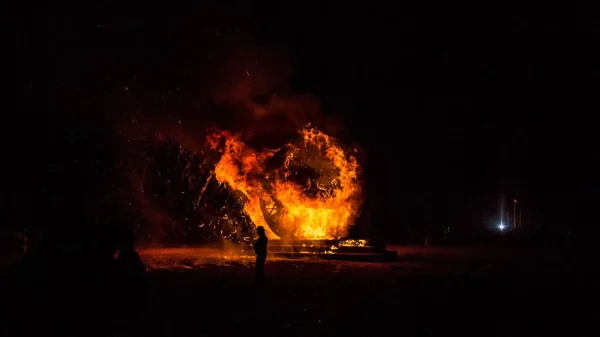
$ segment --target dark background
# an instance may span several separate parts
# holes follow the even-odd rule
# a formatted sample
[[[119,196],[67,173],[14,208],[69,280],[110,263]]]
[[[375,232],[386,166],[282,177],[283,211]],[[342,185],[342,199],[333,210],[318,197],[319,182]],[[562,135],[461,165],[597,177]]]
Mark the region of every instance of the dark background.
[[[6,108],[3,136],[5,180],[2,227],[76,228],[92,222],[99,212],[122,206],[112,194],[124,181],[113,171],[121,153],[114,122],[123,111],[119,98],[135,76],[140,106],[152,106],[164,92],[182,87],[180,114],[194,114],[194,102],[207,85],[203,70],[210,68],[209,56],[217,54],[230,39],[283,50],[291,56],[293,72],[290,82],[296,92],[310,92],[319,98],[326,114],[342,115],[351,139],[365,148],[371,225],[391,240],[433,228],[453,227],[473,231],[497,225],[499,200],[519,199],[526,226],[538,224],[567,231],[594,229],[598,221],[600,156],[597,121],[599,68],[594,8],[584,3],[562,8],[545,2],[544,6],[431,3],[398,1],[365,3],[301,1],[244,3],[231,1],[195,4],[130,3],[95,1],[46,4],[21,3],[12,8],[9,24],[15,30],[15,108]]]

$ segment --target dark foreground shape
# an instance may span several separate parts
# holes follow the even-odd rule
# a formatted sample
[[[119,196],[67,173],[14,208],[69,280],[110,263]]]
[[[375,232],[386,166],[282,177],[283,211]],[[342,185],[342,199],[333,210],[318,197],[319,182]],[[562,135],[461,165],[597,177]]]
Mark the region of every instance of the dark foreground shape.
[[[104,295],[114,293],[111,285],[96,283],[98,264],[87,264],[91,267],[85,274],[80,260],[72,260],[67,265],[38,260],[34,269],[20,283],[4,284],[8,277],[0,278],[4,297],[0,305],[12,304],[9,316],[0,316],[17,330],[2,330],[9,325],[0,324],[0,336],[179,336],[202,336],[249,335],[259,327],[261,336],[366,336],[385,332],[394,336],[596,336],[598,322],[598,272],[593,255],[576,255],[573,251],[559,253],[554,245],[547,251],[529,250],[515,253],[501,248],[500,254],[482,249],[455,249],[448,251],[420,247],[414,251],[406,247],[401,250],[402,261],[389,263],[370,263],[331,261],[320,259],[288,260],[267,260],[268,279],[257,283],[253,277],[253,263],[223,260],[185,268],[155,269],[146,274],[148,289],[146,308],[140,308],[137,296],[117,299]],[[9,298],[20,300],[19,306]],[[143,263],[149,257],[142,255]]]
[[[115,331],[121,331],[140,318],[146,307],[149,297],[146,269],[130,240],[100,240],[94,244],[86,245],[69,245],[59,241],[28,252],[10,269],[0,270],[0,289],[2,289],[2,301],[0,301],[0,336],[39,336],[48,335],[77,336],[113,336]]]

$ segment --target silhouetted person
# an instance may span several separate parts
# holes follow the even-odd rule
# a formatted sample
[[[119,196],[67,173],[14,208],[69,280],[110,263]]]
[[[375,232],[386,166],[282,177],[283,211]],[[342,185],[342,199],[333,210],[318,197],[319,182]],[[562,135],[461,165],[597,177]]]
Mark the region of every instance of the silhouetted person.
[[[146,269],[145,268],[138,253],[134,250],[133,244],[124,244],[118,246],[117,251],[114,257],[117,261],[118,265],[122,268],[121,271],[127,272],[127,274],[139,276],[145,274]]]
[[[256,254],[256,258],[255,271],[256,277],[261,278],[265,276],[264,266],[266,261],[267,253],[267,249],[268,239],[265,233],[264,227],[258,225],[257,232],[259,236],[254,245],[254,249]]]
[[[124,311],[120,314],[127,316],[133,314],[137,309],[141,309],[145,304],[147,294],[146,269],[141,260],[139,254],[135,251],[134,244],[135,238],[133,232],[125,228],[120,239],[117,244],[115,253],[113,257],[115,261],[115,296]]]

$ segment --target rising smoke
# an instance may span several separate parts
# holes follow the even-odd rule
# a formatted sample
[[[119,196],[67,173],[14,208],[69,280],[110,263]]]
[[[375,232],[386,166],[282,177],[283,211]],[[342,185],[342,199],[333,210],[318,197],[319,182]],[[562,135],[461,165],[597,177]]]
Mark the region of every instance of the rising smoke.
[[[237,133],[246,144],[254,149],[279,148],[297,136],[298,130],[310,122],[334,137],[344,128],[341,123],[321,114],[321,106],[317,98],[307,93],[294,93],[289,84],[293,73],[290,59],[286,54],[271,48],[249,47],[245,44],[229,46],[216,53],[210,67],[204,70],[201,85],[186,87],[175,87],[150,94],[137,83],[129,84],[123,93],[124,112],[118,128],[123,145],[123,166],[129,185],[122,194],[123,202],[127,207],[130,220],[137,230],[139,238],[154,242],[213,242],[225,239],[234,242],[249,241],[255,225],[244,211],[245,196],[228,189],[217,181],[212,173],[220,155],[208,150],[205,143],[207,135],[216,128]],[[359,147],[353,146],[355,156],[360,158]]]

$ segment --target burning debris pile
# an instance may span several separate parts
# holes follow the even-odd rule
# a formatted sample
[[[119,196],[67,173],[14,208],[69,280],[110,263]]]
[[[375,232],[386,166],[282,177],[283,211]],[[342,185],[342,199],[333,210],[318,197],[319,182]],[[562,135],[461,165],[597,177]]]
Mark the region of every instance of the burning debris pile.
[[[182,236],[199,238],[212,242],[224,239],[236,242],[249,241],[255,226],[264,226],[271,239],[309,239],[314,240],[337,239],[345,237],[359,214],[363,199],[361,179],[361,168],[356,159],[354,150],[344,151],[335,139],[309,125],[298,131],[297,137],[278,148],[258,148],[250,146],[251,140],[241,134],[215,129],[208,133],[204,150],[196,152],[185,149],[173,142],[162,142],[149,151],[153,160],[146,166],[143,179],[144,193],[159,198],[158,206],[168,210]]]
[[[166,210],[172,223],[172,229],[163,240],[171,243],[196,242],[217,242],[223,239],[235,242],[250,241],[250,234],[254,225],[243,209],[243,200],[239,194],[229,189],[215,178],[214,171],[214,164],[210,155],[203,152],[198,153],[183,148],[175,142],[165,141],[154,145],[148,152],[150,160],[144,170],[142,186],[142,192],[153,200],[153,207]]]

